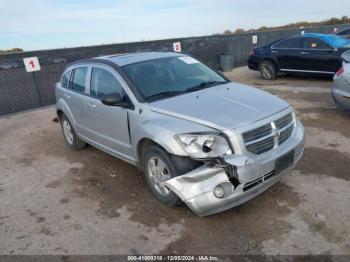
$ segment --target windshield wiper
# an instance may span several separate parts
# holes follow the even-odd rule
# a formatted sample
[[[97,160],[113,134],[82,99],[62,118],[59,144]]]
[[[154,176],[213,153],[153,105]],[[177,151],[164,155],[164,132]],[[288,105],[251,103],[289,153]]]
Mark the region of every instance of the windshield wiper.
[[[146,97],[147,102],[148,101],[153,101],[162,98],[174,96],[182,94],[199,90],[210,87],[216,85],[228,83],[225,81],[205,81],[207,82],[203,82],[197,85],[186,89],[187,90],[170,91],[166,91],[162,92]]]
[[[164,92],[158,93],[147,97],[146,99],[147,101],[151,101],[155,100],[159,98],[169,97],[179,95],[187,92],[185,91],[166,91]]]
[[[228,82],[226,81],[207,81],[203,82],[199,84],[192,87],[186,89],[187,92],[191,92],[199,90],[217,85],[225,84]]]

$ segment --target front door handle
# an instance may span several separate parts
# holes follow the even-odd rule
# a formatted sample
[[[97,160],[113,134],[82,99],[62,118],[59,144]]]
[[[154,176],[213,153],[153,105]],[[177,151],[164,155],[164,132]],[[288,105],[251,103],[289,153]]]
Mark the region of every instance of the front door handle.
[[[88,106],[92,109],[96,109],[96,105],[92,103],[88,103]]]
[[[271,51],[272,53],[276,54],[280,53],[277,51]]]
[[[301,54],[302,55],[309,55],[311,53],[302,51]]]
[[[69,95],[65,95],[65,98],[70,99],[72,97]]]

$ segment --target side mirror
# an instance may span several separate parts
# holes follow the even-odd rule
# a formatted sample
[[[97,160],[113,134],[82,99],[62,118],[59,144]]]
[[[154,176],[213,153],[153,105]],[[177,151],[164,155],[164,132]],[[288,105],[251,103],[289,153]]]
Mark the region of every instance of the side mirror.
[[[101,100],[101,101],[104,105],[111,106],[117,106],[124,107],[128,108],[130,106],[129,103],[128,103],[124,101],[119,93],[114,93],[112,94],[104,95]]]

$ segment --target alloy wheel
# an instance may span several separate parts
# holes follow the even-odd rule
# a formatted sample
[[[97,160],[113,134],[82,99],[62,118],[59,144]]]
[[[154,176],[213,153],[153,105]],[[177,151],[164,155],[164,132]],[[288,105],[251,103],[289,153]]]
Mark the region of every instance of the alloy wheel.
[[[156,156],[154,156],[149,159],[147,164],[148,172],[150,179],[152,185],[157,192],[163,196],[168,196],[171,192],[167,187],[160,185],[160,183],[168,180],[172,178],[171,177],[169,169],[165,162],[160,158]]]

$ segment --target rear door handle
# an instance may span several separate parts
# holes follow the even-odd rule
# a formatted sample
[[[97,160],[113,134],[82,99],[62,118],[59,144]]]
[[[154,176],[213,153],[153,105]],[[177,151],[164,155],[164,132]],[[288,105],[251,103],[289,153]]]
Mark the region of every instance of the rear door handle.
[[[65,98],[70,99],[71,97],[71,96],[66,94],[65,97]]]
[[[307,52],[303,52],[302,50],[301,55],[309,55],[311,53]]]

